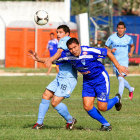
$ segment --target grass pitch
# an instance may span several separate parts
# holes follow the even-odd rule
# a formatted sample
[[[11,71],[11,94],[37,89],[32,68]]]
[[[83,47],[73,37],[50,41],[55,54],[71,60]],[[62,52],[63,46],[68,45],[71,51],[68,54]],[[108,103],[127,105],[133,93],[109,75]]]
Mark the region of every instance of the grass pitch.
[[[102,114],[111,124],[113,128],[111,132],[100,132],[98,129],[100,128],[101,124],[87,115],[83,108],[81,95],[82,89],[82,77],[78,77],[78,83],[75,89],[70,98],[63,101],[68,107],[69,111],[78,121],[76,125],[74,130],[70,131],[65,129],[65,120],[50,106],[49,110],[46,115],[44,122],[45,127],[41,130],[33,130],[31,129],[33,125],[37,119],[38,109],[41,99],[42,94],[45,88],[55,77],[47,76],[33,76],[29,77],[25,76],[21,76],[17,77],[0,77],[0,136],[0,140],[43,140],[41,139],[49,140],[140,140],[140,104],[139,106],[140,100],[140,77],[127,77],[127,79],[131,85],[135,87],[134,97],[131,102],[128,97],[128,92],[125,88],[122,101],[123,105],[122,110],[118,112],[114,108],[106,112],[102,112]],[[117,92],[118,88],[118,82],[116,77],[110,77],[111,83],[111,87],[110,98],[114,97]]]

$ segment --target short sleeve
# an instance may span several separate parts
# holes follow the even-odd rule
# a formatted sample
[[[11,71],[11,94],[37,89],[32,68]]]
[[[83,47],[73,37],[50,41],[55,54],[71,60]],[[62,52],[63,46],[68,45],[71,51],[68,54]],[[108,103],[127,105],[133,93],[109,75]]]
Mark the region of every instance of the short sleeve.
[[[111,37],[109,37],[105,43],[106,46],[108,47],[112,44]]]
[[[133,42],[133,41],[132,37],[130,37],[130,40],[129,45],[135,44]]]

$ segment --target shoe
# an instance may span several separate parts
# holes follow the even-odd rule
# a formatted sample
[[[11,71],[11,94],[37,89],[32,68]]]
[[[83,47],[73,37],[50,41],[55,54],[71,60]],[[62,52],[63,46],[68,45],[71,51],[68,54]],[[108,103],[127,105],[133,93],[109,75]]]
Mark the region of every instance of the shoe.
[[[100,129],[98,130],[103,131],[111,131],[112,130],[112,126],[111,125],[109,126],[102,125]]]
[[[132,100],[133,96],[134,88],[132,87],[133,88],[132,92],[129,92],[129,99]]]
[[[119,102],[115,104],[115,107],[117,111],[120,111],[122,107],[121,101],[121,97],[120,94],[117,93],[116,96],[118,96],[119,100]]]
[[[66,129],[68,129],[72,130],[74,127],[74,126],[77,122],[77,121],[74,117],[72,120],[72,123],[66,123]]]
[[[34,125],[32,129],[37,129],[37,130],[42,128],[43,126],[43,124],[39,124],[38,123],[34,124]]]

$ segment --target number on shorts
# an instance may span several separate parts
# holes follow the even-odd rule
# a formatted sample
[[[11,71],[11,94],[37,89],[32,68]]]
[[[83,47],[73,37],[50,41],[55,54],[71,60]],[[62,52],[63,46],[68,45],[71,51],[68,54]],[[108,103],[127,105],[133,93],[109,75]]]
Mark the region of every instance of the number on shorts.
[[[67,86],[67,85],[62,84],[61,87],[62,90],[66,90]]]

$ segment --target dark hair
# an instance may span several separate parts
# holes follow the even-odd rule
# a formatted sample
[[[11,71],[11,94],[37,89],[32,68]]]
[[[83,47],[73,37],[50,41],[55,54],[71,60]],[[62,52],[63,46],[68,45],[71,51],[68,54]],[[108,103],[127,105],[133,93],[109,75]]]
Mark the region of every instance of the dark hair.
[[[123,25],[125,29],[126,27],[126,26],[124,22],[120,21],[117,25],[118,28],[119,25]]]
[[[75,38],[71,38],[67,41],[66,45],[68,46],[72,44],[73,43],[78,44],[79,46],[79,41]]]
[[[51,31],[50,35],[54,35],[53,31],[52,33]]]
[[[56,29],[61,29],[62,28],[63,29],[65,33],[69,33],[70,35],[70,30],[68,26],[66,25],[61,25]]]

